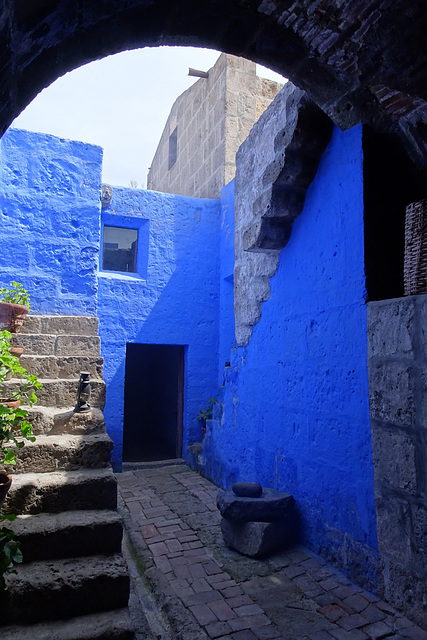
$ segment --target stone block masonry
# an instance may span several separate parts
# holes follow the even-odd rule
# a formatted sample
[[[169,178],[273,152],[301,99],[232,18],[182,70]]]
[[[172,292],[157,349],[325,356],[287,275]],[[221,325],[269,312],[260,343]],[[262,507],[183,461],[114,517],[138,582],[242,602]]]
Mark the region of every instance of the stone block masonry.
[[[384,568],[383,595],[398,607],[406,610],[413,619],[426,624],[427,580],[427,407],[426,399],[427,371],[426,331],[427,322],[427,295],[419,295],[368,304],[368,338],[369,388],[373,452],[375,492],[379,549]]]
[[[0,222],[2,237],[2,248],[0,284],[7,287],[12,280],[21,281],[31,294],[32,313],[92,316],[97,315],[97,277],[100,235],[99,228],[102,148],[43,134],[11,129],[0,142],[1,157],[0,170]]]

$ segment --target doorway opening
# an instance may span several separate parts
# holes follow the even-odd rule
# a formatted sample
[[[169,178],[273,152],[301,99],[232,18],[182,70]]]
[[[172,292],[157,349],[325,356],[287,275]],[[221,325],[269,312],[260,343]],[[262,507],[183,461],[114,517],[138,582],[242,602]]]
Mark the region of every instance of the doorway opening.
[[[126,351],[124,408],[123,462],[141,462],[179,458],[182,454],[184,371],[184,355],[185,347],[179,345],[127,344]]]

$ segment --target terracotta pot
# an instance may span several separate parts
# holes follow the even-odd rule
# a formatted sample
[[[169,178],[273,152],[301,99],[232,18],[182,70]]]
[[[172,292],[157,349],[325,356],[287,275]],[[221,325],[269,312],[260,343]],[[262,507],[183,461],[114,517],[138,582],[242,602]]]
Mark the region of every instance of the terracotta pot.
[[[14,333],[18,333],[29,310],[28,306],[11,303],[0,302],[0,328]]]
[[[20,405],[20,400],[13,400],[5,398],[0,398],[0,404],[6,405],[7,406],[13,409],[17,409]]]
[[[2,505],[8,491],[9,491],[12,481],[12,476],[9,475],[3,472],[0,472],[0,506]]]

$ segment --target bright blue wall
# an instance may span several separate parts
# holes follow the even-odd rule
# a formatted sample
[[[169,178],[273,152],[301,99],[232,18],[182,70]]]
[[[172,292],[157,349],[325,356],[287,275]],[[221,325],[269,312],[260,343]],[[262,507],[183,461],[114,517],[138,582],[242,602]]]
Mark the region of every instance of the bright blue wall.
[[[14,129],[10,129],[0,141],[0,224],[2,240],[2,250],[0,258],[0,285],[7,287],[12,280],[21,281],[31,294],[32,313],[45,314],[96,315],[97,274],[99,246],[100,189],[101,185],[102,149],[85,143],[61,139],[53,136]]]
[[[109,207],[103,210],[102,217],[109,225],[138,227],[143,229],[143,237],[139,249],[144,255],[142,274],[133,275],[118,274],[106,271],[99,274],[98,312],[100,320],[100,333],[104,366],[104,378],[107,384],[107,400],[104,412],[108,431],[114,442],[113,461],[116,467],[120,466],[122,454],[123,405],[126,343],[169,344],[186,345],[184,405],[184,456],[187,445],[200,439],[200,426],[196,415],[217,390],[219,322],[219,278],[221,213],[219,200],[204,200],[143,190],[116,187]]]
[[[236,480],[254,481],[293,493],[302,516],[304,539],[314,549],[350,565],[353,557],[365,552],[368,557],[366,572],[374,571],[376,540],[371,441],[368,401],[367,358],[367,329],[365,297],[363,215],[363,167],[361,126],[344,133],[336,129],[321,162],[315,179],[308,191],[304,210],[295,223],[290,241],[281,254],[279,269],[271,281],[271,298],[263,304],[261,321],[255,326],[248,347],[232,350],[232,364],[223,391],[224,407],[219,407],[214,422],[205,439],[203,454],[209,476],[227,488]]]
[[[230,360],[230,350],[235,338],[235,328],[233,307],[234,301],[233,281],[234,257],[234,179],[221,190],[221,225],[220,248],[220,269],[219,290],[220,312],[219,352],[218,365],[218,384],[222,386],[224,379],[224,371],[225,363]]]

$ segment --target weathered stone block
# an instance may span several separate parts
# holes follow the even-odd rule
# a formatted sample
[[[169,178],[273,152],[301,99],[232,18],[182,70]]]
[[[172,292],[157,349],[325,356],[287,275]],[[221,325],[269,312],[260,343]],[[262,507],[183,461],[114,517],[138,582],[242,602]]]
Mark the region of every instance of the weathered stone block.
[[[379,549],[381,553],[393,558],[395,561],[406,563],[410,561],[412,555],[411,538],[411,527],[410,506],[405,500],[389,494],[382,496],[378,496],[376,500],[377,514],[377,528]]]
[[[380,479],[392,487],[413,493],[417,491],[416,457],[416,447],[413,438],[398,429],[386,428],[377,425],[372,431],[373,449],[373,460],[376,477]]]
[[[415,334],[416,330],[415,323],[415,301],[414,296],[402,299],[382,302],[369,303],[367,307],[368,333],[368,358],[375,356],[390,357],[398,354],[408,356],[413,354]]]
[[[262,487],[259,483],[253,482],[237,482],[232,485],[232,490],[235,495],[241,497],[252,497],[257,498],[261,496],[263,491]]]
[[[223,518],[247,521],[254,521],[269,522],[282,520],[290,514],[294,506],[295,501],[292,495],[269,488],[263,488],[262,496],[258,498],[246,497],[238,497],[231,491],[223,492],[218,495],[217,504],[219,510]]]
[[[398,362],[389,362],[369,367],[369,374],[370,413],[373,418],[403,426],[411,426],[414,420],[415,408],[414,396],[415,378],[415,371],[413,366]]]
[[[221,523],[221,529],[225,544],[229,547],[247,556],[256,558],[268,555],[286,547],[291,537],[288,530],[288,525],[282,521],[276,522],[244,522],[222,518]]]

